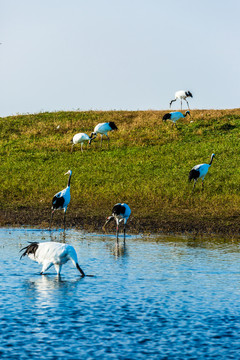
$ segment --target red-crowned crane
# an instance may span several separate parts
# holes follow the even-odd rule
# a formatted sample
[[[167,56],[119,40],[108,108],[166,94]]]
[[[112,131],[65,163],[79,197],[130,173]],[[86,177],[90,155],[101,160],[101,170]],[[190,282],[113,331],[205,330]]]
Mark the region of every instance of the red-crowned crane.
[[[187,100],[186,101],[187,97],[193,97],[192,93],[189,91],[180,90],[175,93],[175,99],[171,100],[170,105],[171,108],[172,103],[176,101],[178,99],[180,99],[181,101],[181,111],[182,109],[182,100],[184,100],[185,100],[188,106],[188,110],[189,108],[189,104]]]
[[[66,218],[66,214],[67,208],[69,204],[71,196],[70,195],[70,184],[72,172],[71,170],[67,170],[69,171],[63,175],[65,175],[69,174],[68,183],[67,182],[67,187],[61,191],[55,194],[52,200],[52,210],[50,222],[50,227],[51,229],[51,224],[54,212],[57,210],[64,210],[64,230],[65,228]]]
[[[202,188],[203,190],[204,186],[203,182],[206,175],[207,174],[210,167],[212,163],[213,159],[215,156],[214,152],[211,156],[211,160],[209,164],[203,163],[205,164],[200,164],[193,167],[189,173],[189,181],[190,183],[192,179],[194,179],[193,192],[196,183],[199,178],[203,179],[202,180]]]
[[[108,147],[109,145],[109,138],[108,133],[109,131],[118,130],[118,129],[114,122],[107,122],[103,123],[99,123],[99,124],[95,126],[94,130],[91,134],[89,144],[91,144],[91,141],[96,138],[97,134],[99,133],[101,136],[101,146],[102,148],[102,143],[103,135],[105,135],[107,137],[108,141]]]
[[[164,115],[162,120],[164,121],[169,120],[171,120],[176,127],[176,121],[182,118],[184,118],[188,115],[190,115],[190,112],[188,111],[186,111],[185,114],[183,114],[180,112],[175,112],[167,113]]]
[[[118,242],[119,227],[119,223],[123,221],[124,223],[124,242],[125,240],[126,228],[126,224],[129,217],[131,213],[131,210],[129,206],[125,203],[118,203],[113,207],[112,211],[112,215],[108,217],[107,218],[105,223],[103,227],[104,232],[105,231],[105,227],[108,223],[114,219],[115,219],[116,223],[116,232],[117,240]]]
[[[21,256],[20,259],[24,256],[28,256],[32,260],[36,261],[42,265],[42,269],[40,273],[41,275],[49,269],[54,264],[56,271],[59,276],[60,274],[62,265],[71,260],[74,265],[79,271],[84,278],[85,274],[78,264],[78,260],[76,252],[73,246],[66,244],[55,242],[44,242],[40,243],[36,242],[31,242],[29,245],[21,249],[20,251],[24,251]]]
[[[90,143],[91,137],[90,138],[87,134],[83,133],[77,133],[77,134],[73,136],[72,141],[71,139],[72,144],[71,153],[73,150],[73,146],[79,143],[81,144],[81,150],[83,153],[83,144],[86,140],[87,141]]]

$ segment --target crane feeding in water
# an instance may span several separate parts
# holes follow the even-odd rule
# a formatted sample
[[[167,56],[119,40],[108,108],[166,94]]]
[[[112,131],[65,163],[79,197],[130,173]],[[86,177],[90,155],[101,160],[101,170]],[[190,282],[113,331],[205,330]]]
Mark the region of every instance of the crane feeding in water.
[[[193,178],[194,182],[193,189],[194,190],[196,182],[200,177],[202,180],[202,188],[203,190],[204,186],[203,182],[206,175],[207,174],[210,167],[212,163],[213,159],[215,156],[214,152],[211,156],[211,159],[209,164],[205,163],[203,164],[199,164],[193,167],[189,173],[189,181],[190,183]]]
[[[58,275],[60,275],[62,265],[66,263],[71,260],[73,264],[80,272],[83,278],[85,274],[78,264],[78,260],[76,252],[73,246],[67,244],[55,242],[41,242],[43,243],[35,242],[31,242],[29,245],[21,249],[20,252],[24,251],[19,259],[27,255],[30,259],[35,261],[42,265],[42,269],[40,273],[42,276],[51,266],[55,265],[54,266]]]
[[[67,208],[69,204],[71,198],[70,193],[70,184],[72,172],[71,170],[67,170],[69,171],[63,175],[65,175],[69,174],[69,176],[67,186],[66,188],[62,190],[55,194],[52,200],[52,210],[50,222],[50,229],[51,227],[52,219],[55,211],[58,210],[64,210],[64,228],[65,230],[66,220],[66,214]]]
[[[112,215],[108,217],[107,218],[105,223],[103,227],[104,232],[105,231],[105,227],[110,221],[115,220],[116,222],[116,232],[117,240],[118,242],[119,227],[119,223],[123,221],[124,223],[124,240],[125,242],[126,228],[126,224],[129,217],[131,213],[131,210],[129,206],[125,203],[118,203],[113,207],[112,211]]]
[[[187,100],[186,101],[187,97],[193,97],[192,93],[189,91],[180,90],[175,93],[175,99],[171,100],[170,105],[170,109],[172,104],[172,103],[176,101],[178,99],[180,99],[181,101],[181,111],[182,109],[182,100],[184,100],[185,100],[188,106],[188,110],[189,108],[189,104]]]

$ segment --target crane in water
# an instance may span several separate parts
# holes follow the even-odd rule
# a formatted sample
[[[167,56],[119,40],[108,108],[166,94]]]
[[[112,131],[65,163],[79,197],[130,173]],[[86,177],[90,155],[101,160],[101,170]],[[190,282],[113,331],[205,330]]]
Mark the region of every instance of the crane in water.
[[[124,224],[124,240],[125,242],[126,228],[126,224],[129,217],[131,213],[131,210],[129,206],[125,203],[118,203],[113,207],[112,211],[112,215],[108,217],[107,218],[105,223],[103,227],[104,232],[105,231],[105,227],[110,221],[115,220],[116,222],[116,232],[117,240],[118,242],[119,226],[120,222],[123,222]]]
[[[62,265],[66,263],[70,260],[72,261],[73,265],[77,268],[83,278],[85,275],[84,271],[80,267],[78,261],[77,254],[73,246],[67,244],[55,242],[41,242],[43,243],[35,242],[31,242],[29,245],[21,249],[20,252],[24,251],[19,259],[27,255],[30,259],[35,261],[42,265],[42,269],[40,273],[42,276],[53,264],[56,270],[58,276],[60,274]]]

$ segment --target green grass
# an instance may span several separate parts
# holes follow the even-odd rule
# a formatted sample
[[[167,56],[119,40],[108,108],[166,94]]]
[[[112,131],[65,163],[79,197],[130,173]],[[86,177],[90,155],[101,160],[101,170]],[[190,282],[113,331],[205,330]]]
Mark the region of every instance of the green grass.
[[[151,228],[157,230],[166,229],[165,224],[175,229],[204,231],[204,227],[217,231],[224,228],[230,228],[232,232],[239,232],[240,187],[239,148],[240,126],[240,109],[233,110],[191,110],[191,116],[177,123],[178,128],[174,128],[170,122],[162,123],[163,111],[111,111],[67,112],[45,113],[0,118],[1,139],[0,144],[1,168],[1,187],[0,191],[1,213],[1,226],[18,220],[18,216],[24,209],[30,213],[26,220],[31,223],[31,212],[38,212],[38,224],[48,220],[53,195],[66,186],[67,180],[64,174],[69,168],[73,171],[71,191],[72,198],[68,211],[68,224],[77,225],[78,218],[90,223],[98,219],[100,223],[111,211],[113,205],[117,202],[127,202],[132,210],[132,226],[139,230]],[[70,141],[73,135],[79,132],[91,133],[96,123],[114,120],[120,130],[110,133],[110,149],[105,140],[101,151],[99,136],[90,147],[84,144],[84,154],[80,150],[80,145],[75,147],[72,154]],[[188,184],[188,173],[194,165],[209,161],[212,152],[217,156],[205,179],[205,191],[201,192],[201,182],[197,183],[194,195],[191,194],[193,184]],[[14,218],[5,217],[14,211]]]

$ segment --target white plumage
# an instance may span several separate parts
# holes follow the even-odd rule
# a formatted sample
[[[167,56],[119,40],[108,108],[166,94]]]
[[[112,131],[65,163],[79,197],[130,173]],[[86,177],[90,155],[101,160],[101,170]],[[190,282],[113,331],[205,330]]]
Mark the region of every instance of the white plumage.
[[[181,100],[181,111],[182,109],[182,100],[185,100],[188,106],[188,110],[189,108],[189,104],[187,100],[186,101],[187,97],[193,97],[192,93],[190,91],[180,90],[175,93],[175,99],[171,100],[170,105],[171,108],[172,103],[176,101],[177,99]]]
[[[35,261],[42,265],[42,269],[40,274],[42,274],[48,270],[54,264],[57,274],[60,275],[62,265],[71,260],[74,265],[79,271],[84,278],[85,274],[78,264],[78,260],[76,252],[73,246],[66,244],[55,242],[46,242],[40,243],[36,242],[33,242],[19,251],[24,251],[20,259],[27,255],[30,259]]]
[[[102,147],[102,143],[103,135],[104,135],[107,137],[108,141],[108,146],[109,144],[109,138],[108,133],[109,131],[118,130],[118,129],[114,122],[107,122],[103,123],[99,123],[99,124],[95,126],[94,130],[91,135],[90,137],[91,139],[89,143],[91,144],[91,141],[96,138],[97,134],[99,133],[101,136],[101,145]]]
[[[113,207],[112,211],[112,215],[108,217],[103,227],[104,232],[105,231],[105,227],[111,220],[115,219],[116,223],[116,230],[117,240],[118,242],[119,224],[121,222],[125,223],[124,224],[124,240],[125,242],[126,224],[128,219],[131,213],[131,210],[129,206],[125,203],[118,203]]]
[[[65,228],[65,221],[67,208],[69,204],[71,198],[70,193],[70,184],[72,172],[71,170],[67,170],[69,171],[63,175],[65,175],[69,174],[68,183],[66,188],[61,191],[55,194],[52,200],[52,210],[50,222],[50,228],[54,212],[56,211],[54,210],[64,210],[64,230]]]
[[[170,120],[176,125],[176,121],[182,118],[184,118],[188,115],[190,115],[190,112],[188,111],[186,111],[185,114],[183,114],[180,112],[176,112],[166,113],[163,117],[163,121]]]
[[[87,141],[90,143],[91,138],[88,135],[84,133],[76,133],[78,134],[74,135],[71,141],[72,143],[72,147],[71,151],[73,151],[73,146],[79,143],[81,144],[81,150],[83,153],[83,144],[86,140]]]
[[[215,156],[214,152],[211,156],[211,160],[209,164],[205,163],[203,164],[199,164],[193,167],[189,173],[189,181],[190,183],[192,179],[194,179],[194,183],[193,190],[194,190],[195,185],[198,179],[201,178],[202,180],[202,190],[203,188],[203,182],[206,175],[207,174],[210,167],[212,163],[213,159]]]

